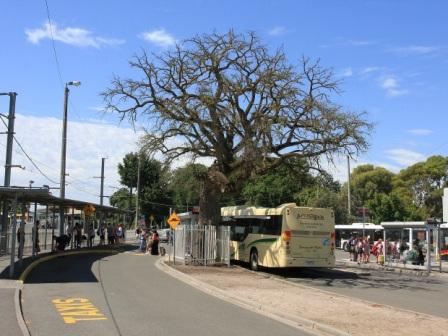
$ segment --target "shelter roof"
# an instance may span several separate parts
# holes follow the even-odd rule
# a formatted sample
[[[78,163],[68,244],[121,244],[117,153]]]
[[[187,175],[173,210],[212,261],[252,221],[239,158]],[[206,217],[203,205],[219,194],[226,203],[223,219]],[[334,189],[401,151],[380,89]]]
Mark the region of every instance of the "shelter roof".
[[[36,188],[14,187],[0,187],[0,200],[13,200],[17,197],[18,202],[36,203],[43,205],[57,206],[70,207],[82,210],[86,205],[90,204],[94,206],[97,211],[104,212],[125,213],[130,211],[110,206],[107,206],[84,201],[70,199],[57,197],[51,194],[50,190],[47,188]]]

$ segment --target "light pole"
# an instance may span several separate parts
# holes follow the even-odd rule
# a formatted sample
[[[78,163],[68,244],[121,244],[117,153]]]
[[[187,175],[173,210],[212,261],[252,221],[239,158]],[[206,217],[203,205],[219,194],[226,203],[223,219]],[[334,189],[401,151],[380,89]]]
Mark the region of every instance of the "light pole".
[[[79,81],[71,81],[66,83],[64,94],[64,101],[63,122],[62,137],[61,160],[61,164],[60,187],[60,198],[63,199],[65,198],[65,187],[66,165],[66,155],[67,133],[67,110],[69,90],[68,86],[78,86],[82,83]],[[59,235],[64,234],[64,227],[65,219],[64,208],[61,203],[59,207]]]
[[[14,133],[15,109],[17,93],[13,92],[6,93],[0,93],[0,96],[7,95],[9,96],[9,104],[8,125],[7,140],[6,153],[5,168],[4,179],[4,186],[9,187],[10,185],[12,162],[13,141]],[[6,236],[8,228],[8,202],[3,201],[2,213],[1,230],[1,236]],[[4,240],[0,239],[0,247],[2,250],[6,248],[6,239]]]

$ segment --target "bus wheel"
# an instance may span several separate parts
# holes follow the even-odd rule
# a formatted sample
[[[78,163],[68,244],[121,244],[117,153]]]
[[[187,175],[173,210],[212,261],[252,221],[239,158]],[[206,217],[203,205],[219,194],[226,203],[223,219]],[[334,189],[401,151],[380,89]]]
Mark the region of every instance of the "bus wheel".
[[[253,271],[258,271],[258,254],[256,249],[253,249],[250,254],[250,269]]]

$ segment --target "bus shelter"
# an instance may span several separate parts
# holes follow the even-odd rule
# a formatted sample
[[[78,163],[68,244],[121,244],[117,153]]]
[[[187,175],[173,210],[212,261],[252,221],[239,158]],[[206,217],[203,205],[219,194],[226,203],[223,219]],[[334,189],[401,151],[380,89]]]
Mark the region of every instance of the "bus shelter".
[[[434,220],[427,221],[391,222],[382,222],[383,232],[383,248],[384,262],[390,265],[394,263],[410,264],[414,268],[425,269],[429,272],[434,268],[442,271],[442,258],[444,256],[440,253],[447,249],[448,243],[448,233],[445,228],[446,224],[441,224]]]
[[[53,237],[55,233],[55,228],[59,221],[58,215],[60,207],[64,209],[61,228],[63,233],[72,231],[74,226],[74,212],[76,208],[83,215],[84,210],[95,208],[95,215],[102,219],[114,216],[125,215],[128,211],[109,206],[102,205],[89,202],[56,197],[52,195],[49,188],[2,187],[0,187],[0,200],[3,204],[1,220],[0,251],[11,256],[10,273],[13,274],[14,270],[16,242],[16,238],[18,229],[23,237],[19,242],[17,257],[21,260],[25,248],[24,241],[29,241],[33,256],[36,252],[36,239],[42,240],[41,234],[34,234],[39,232],[37,225],[37,204],[45,206],[45,223],[44,227],[45,231],[44,239],[45,249],[47,244],[47,233],[51,228],[51,238],[50,243],[53,250]],[[34,214],[32,224],[32,232],[27,232],[23,214],[24,214],[28,205],[31,209],[31,204],[34,204]],[[90,216],[82,216],[89,219],[89,225],[95,225]],[[83,228],[86,232],[86,221],[83,221]],[[18,227],[19,220],[18,215],[20,213],[20,226]],[[26,235],[30,235],[31,239],[26,239]]]

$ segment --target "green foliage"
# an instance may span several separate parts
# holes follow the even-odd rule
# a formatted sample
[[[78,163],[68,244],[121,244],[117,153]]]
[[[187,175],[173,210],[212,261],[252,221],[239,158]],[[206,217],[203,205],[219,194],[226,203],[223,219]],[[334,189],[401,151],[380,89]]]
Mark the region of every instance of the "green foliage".
[[[207,171],[207,167],[201,164],[189,164],[183,167],[177,169],[172,174],[169,188],[171,191],[172,199],[177,209],[185,210],[187,205],[192,206],[196,206],[199,204],[200,190],[200,183],[199,174],[203,174]]]
[[[295,159],[291,159],[276,169],[262,176],[257,176],[250,179],[243,187],[242,194],[248,204],[269,207],[275,207],[284,203],[290,203],[294,201],[294,195],[304,188],[313,184],[313,178],[309,173],[309,168],[303,160]]]
[[[140,155],[140,179],[139,202],[140,213],[144,215],[148,218],[152,214],[155,218],[160,220],[169,213],[169,205],[164,205],[171,203],[171,196],[168,188],[169,174],[169,170],[158,161],[150,158],[142,152]],[[135,195],[137,186],[138,157],[139,153],[127,153],[123,159],[123,162],[118,165],[118,170],[120,177],[120,182],[131,190],[134,189]],[[122,195],[126,191],[118,191],[114,201],[119,206],[124,206],[127,210],[129,203],[119,203],[118,196]],[[133,207],[135,210],[135,198],[133,198]]]
[[[448,158],[441,156],[433,156],[428,158],[425,162],[419,162],[401,171],[394,182],[396,187],[400,189],[401,193],[411,200],[414,205],[421,209],[424,209],[426,217],[442,217],[442,208],[441,199],[443,187],[447,187],[448,173]]]
[[[365,205],[368,200],[373,200],[378,193],[388,194],[393,190],[392,180],[394,174],[381,167],[375,167],[372,165],[368,164],[366,165],[362,165],[355,168],[351,176],[351,188],[355,207],[361,207]]]
[[[305,206],[313,207],[330,208],[334,210],[335,214],[335,221],[337,224],[348,223],[347,212],[346,197],[344,198],[342,193],[328,188],[320,188],[316,185],[303,190],[295,195],[295,201],[298,205]]]
[[[125,186],[132,189],[137,187],[137,177],[138,157],[138,153],[127,153],[123,159],[123,162],[118,164],[118,172],[120,176],[120,183]]]
[[[135,208],[135,196],[131,195],[129,190],[126,188],[120,188],[120,189],[113,193],[110,198],[110,204],[115,207],[117,207],[121,209],[131,209]]]

